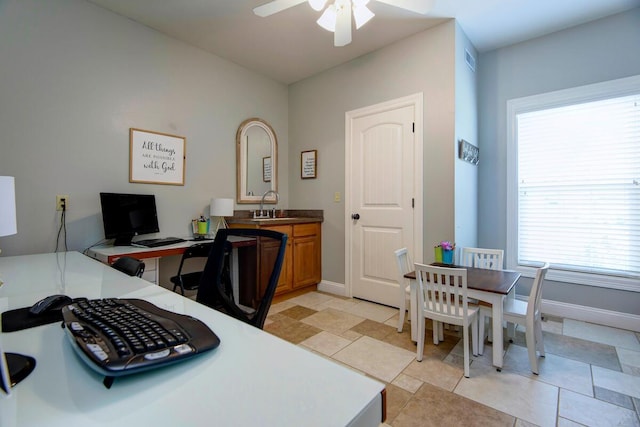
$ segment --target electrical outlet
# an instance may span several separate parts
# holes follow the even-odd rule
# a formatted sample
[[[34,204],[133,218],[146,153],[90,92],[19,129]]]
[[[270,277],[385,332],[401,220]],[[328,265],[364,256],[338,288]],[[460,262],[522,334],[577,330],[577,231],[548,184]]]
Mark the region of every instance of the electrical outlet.
[[[69,209],[69,196],[67,195],[57,195],[56,198],[56,211],[63,211],[63,206],[64,204],[64,209],[65,211]]]

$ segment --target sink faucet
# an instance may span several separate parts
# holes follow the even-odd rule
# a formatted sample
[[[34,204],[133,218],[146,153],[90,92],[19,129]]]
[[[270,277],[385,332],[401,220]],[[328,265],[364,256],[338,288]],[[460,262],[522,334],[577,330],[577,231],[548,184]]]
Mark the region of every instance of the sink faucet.
[[[269,218],[268,210],[265,214],[263,207],[264,207],[264,202],[266,198],[269,194],[274,194],[276,198],[276,206],[279,201],[279,194],[277,191],[273,190],[268,190],[262,195],[260,203],[259,215],[256,216],[256,214],[254,211],[254,218]],[[274,218],[275,216],[275,207],[274,209]]]

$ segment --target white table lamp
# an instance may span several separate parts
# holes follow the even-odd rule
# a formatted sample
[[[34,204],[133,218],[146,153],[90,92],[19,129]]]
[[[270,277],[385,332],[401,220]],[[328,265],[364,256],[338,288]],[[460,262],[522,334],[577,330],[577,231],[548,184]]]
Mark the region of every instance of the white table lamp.
[[[234,200],[230,198],[212,198],[210,206],[210,217],[218,217],[216,229],[216,234],[218,229],[222,226],[224,228],[228,228],[227,224],[224,217],[234,216]]]

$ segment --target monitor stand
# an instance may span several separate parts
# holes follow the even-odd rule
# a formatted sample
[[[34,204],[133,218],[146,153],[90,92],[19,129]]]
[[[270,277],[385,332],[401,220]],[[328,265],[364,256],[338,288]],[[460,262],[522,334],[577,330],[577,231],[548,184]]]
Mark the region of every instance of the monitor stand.
[[[131,246],[133,235],[129,235],[125,236],[120,236],[116,237],[114,242],[113,245],[116,246]]]

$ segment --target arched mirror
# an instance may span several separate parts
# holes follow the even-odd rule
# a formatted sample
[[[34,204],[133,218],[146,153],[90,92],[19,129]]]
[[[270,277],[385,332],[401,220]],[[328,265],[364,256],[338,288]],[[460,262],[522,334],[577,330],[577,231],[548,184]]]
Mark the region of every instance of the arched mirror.
[[[267,191],[272,190],[277,191],[277,141],[275,133],[267,122],[258,118],[251,118],[242,122],[238,129],[236,136],[237,166],[237,203],[260,203],[262,195]],[[276,196],[271,192],[264,201],[268,203],[276,203]]]

